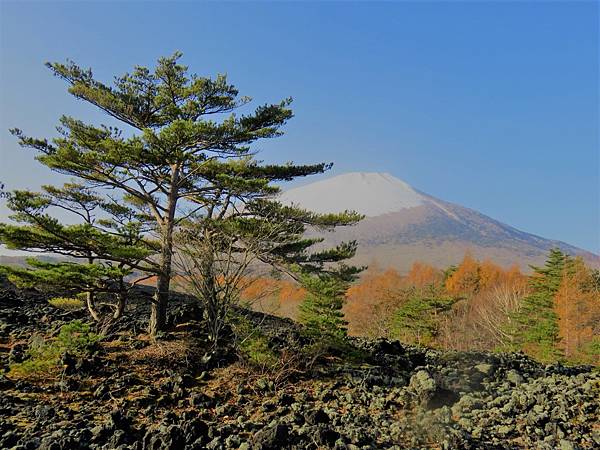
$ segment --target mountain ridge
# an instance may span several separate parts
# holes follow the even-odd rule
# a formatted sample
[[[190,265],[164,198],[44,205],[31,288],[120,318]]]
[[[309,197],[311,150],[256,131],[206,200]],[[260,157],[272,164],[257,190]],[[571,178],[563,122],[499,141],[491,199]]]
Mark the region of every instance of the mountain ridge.
[[[516,263],[523,266],[542,263],[549,249],[555,246],[570,254],[580,256],[593,265],[600,265],[600,256],[561,241],[544,238],[535,234],[522,231],[473,209],[439,199],[414,188],[407,183],[387,173],[351,172],[285,191],[279,199],[286,204],[293,204],[318,212],[339,212],[345,210],[353,210],[366,216],[364,220],[354,226],[340,228],[332,233],[323,234],[327,245],[334,245],[342,241],[357,240],[359,245],[355,262],[407,270],[414,261],[418,260],[442,267],[459,262],[468,250],[481,259],[489,259],[506,266]]]

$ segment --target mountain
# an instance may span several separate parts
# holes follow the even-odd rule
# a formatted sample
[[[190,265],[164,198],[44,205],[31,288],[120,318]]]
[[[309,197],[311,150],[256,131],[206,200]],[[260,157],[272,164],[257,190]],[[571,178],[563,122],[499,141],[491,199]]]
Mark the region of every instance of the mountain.
[[[325,235],[327,245],[357,239],[359,246],[355,262],[361,264],[376,265],[383,268],[393,267],[406,272],[416,259],[442,268],[459,262],[468,249],[478,259],[489,259],[506,266],[517,263],[525,270],[529,264],[541,264],[550,248],[557,247],[570,254],[582,256],[585,260],[594,265],[600,264],[600,259],[597,255],[562,242],[543,238],[514,228],[471,209],[444,201],[416,190],[405,182],[386,173],[356,173],[344,174],[288,190],[279,197],[284,204],[294,204],[319,213],[353,210],[365,215],[365,219],[355,226],[341,228]]]
[[[13,255],[0,255],[0,265],[16,266],[21,267],[27,267],[27,258],[32,257],[45,262],[56,263],[63,261],[67,261],[72,259],[66,257],[60,256],[53,256],[31,253],[33,254]]]

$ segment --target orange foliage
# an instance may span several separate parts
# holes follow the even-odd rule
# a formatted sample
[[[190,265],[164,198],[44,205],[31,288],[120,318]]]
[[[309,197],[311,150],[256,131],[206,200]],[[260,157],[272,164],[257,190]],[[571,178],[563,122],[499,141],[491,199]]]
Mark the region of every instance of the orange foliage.
[[[425,263],[416,260],[413,264],[405,280],[411,285],[421,288],[432,284],[436,284],[442,280],[442,272],[434,267]]]
[[[527,284],[527,277],[521,273],[519,266],[515,264],[507,270],[487,259],[481,263],[472,257],[471,252],[467,252],[462,261],[455,271],[446,281],[445,287],[450,294],[461,295],[472,295],[478,292],[486,291],[495,287],[508,285],[517,288],[524,289]]]
[[[297,318],[298,308],[300,304],[306,296],[306,290],[300,286],[290,281],[281,281],[278,296],[279,306],[278,313],[284,317]]]
[[[271,295],[278,290],[277,280],[269,278],[257,278],[247,285],[243,290],[241,294],[242,300],[251,303],[262,299]]]
[[[306,292],[302,287],[290,280],[278,280],[271,278],[258,278],[242,290],[241,296],[242,300],[250,303],[254,309],[263,312],[279,315],[285,317],[296,318],[299,305],[305,297]]]
[[[346,294],[347,303],[344,308],[345,317],[349,324],[348,330],[352,334],[362,335],[368,334],[371,322],[373,321],[378,305],[384,303],[398,290],[406,283],[403,277],[394,269],[389,269],[383,272],[368,271],[357,284],[350,287]]]
[[[469,293],[471,294],[477,291],[479,287],[479,270],[480,266],[477,260],[475,260],[470,252],[466,252],[463,260],[456,270],[446,281],[445,287],[448,292],[452,294],[462,294]]]
[[[367,300],[379,297],[380,296],[391,289],[402,287],[403,281],[401,275],[394,269],[389,269],[381,273],[367,272],[365,274],[359,283],[350,287],[347,292],[347,297],[350,299],[356,299]]]
[[[448,316],[447,326],[440,335],[439,339],[443,346],[457,350],[476,349],[491,349],[500,344],[503,338],[502,327],[512,312],[517,308],[520,300],[528,291],[528,277],[522,274],[517,264],[505,269],[489,260],[478,261],[467,251],[463,260],[452,275],[447,278],[445,285],[448,294],[464,297],[462,301],[458,302]]]
[[[573,266],[564,275],[555,298],[555,310],[559,317],[559,334],[561,338],[561,346],[567,359],[577,359],[585,345],[590,343],[598,330],[593,329],[600,323],[600,292],[590,287],[591,273],[581,260],[575,260]],[[587,362],[600,364],[596,354],[596,360]]]

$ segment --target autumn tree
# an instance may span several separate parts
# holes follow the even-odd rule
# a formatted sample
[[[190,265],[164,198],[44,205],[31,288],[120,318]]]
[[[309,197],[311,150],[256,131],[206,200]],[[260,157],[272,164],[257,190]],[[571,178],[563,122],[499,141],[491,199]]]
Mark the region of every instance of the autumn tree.
[[[351,285],[346,294],[346,303],[344,307],[345,316],[348,322],[348,329],[353,334],[377,336],[381,336],[387,332],[391,312],[396,309],[401,296],[401,292],[406,286],[406,281],[397,270],[391,268],[384,271],[370,268],[361,276],[359,281]]]
[[[169,57],[161,58],[153,70],[137,66],[132,72],[115,78],[112,85],[97,80],[90,69],[84,69],[72,62],[46,64],[57,77],[67,82],[71,95],[98,108],[119,123],[119,127],[88,124],[72,117],[64,116],[60,119],[59,136],[51,140],[28,137],[18,129],[11,130],[22,146],[34,149],[37,153],[36,159],[54,171],[76,178],[80,183],[96,187],[117,197],[129,197],[141,212],[150,212],[158,251],[151,272],[156,274],[156,291],[151,307],[149,331],[154,334],[165,328],[169,291],[173,270],[173,237],[178,226],[191,215],[208,215],[213,205],[238,200],[275,194],[278,190],[269,183],[325,172],[331,164],[300,165],[260,165],[254,158],[253,142],[281,136],[281,128],[292,116],[289,98],[277,104],[260,106],[248,114],[233,114],[250,102],[250,98],[240,96],[238,90],[222,75],[212,78],[189,74],[186,66],[179,64],[180,52]],[[146,271],[150,267],[142,266],[136,269]],[[103,255],[109,261],[111,255]]]
[[[500,284],[503,280],[505,273],[502,267],[499,266],[488,259],[487,259],[479,264],[479,271],[478,269],[479,281],[476,289],[482,291],[492,287]]]
[[[555,295],[554,308],[558,318],[560,345],[566,359],[585,363],[600,364],[600,352],[595,348],[600,342],[600,291],[594,280],[594,272],[588,268],[580,258],[574,260],[570,269],[564,272],[560,285]]]
[[[423,288],[428,286],[437,284],[441,282],[443,278],[443,273],[438,269],[428,264],[416,260],[411,267],[406,277],[407,283],[419,288]]]
[[[467,252],[462,261],[456,269],[451,271],[445,282],[446,289],[453,294],[463,294],[476,292],[479,288],[480,278],[479,263],[475,260],[470,252]]]

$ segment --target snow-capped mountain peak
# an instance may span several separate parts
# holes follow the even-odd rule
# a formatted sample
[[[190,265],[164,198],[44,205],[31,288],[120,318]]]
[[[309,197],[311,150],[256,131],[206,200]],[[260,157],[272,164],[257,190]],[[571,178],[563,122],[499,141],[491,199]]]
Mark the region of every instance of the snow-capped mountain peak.
[[[341,212],[345,210],[353,210],[368,217],[372,217],[422,205],[426,198],[405,182],[387,173],[353,172],[336,176],[307,185],[291,189],[282,194],[281,201],[286,204],[295,204],[312,211],[319,213]]]
[[[332,213],[350,210],[366,215],[365,219],[354,226],[342,227],[324,236],[328,245],[334,245],[344,241],[358,241],[358,249],[355,261],[360,264],[371,264],[375,262],[383,267],[393,266],[401,270],[407,270],[415,259],[430,263],[438,267],[445,267],[459,262],[468,248],[479,259],[488,258],[507,266],[516,262],[523,265],[542,263],[548,250],[553,247],[559,247],[568,253],[582,256],[588,261],[598,266],[598,256],[564,243],[542,238],[516,229],[471,209],[447,202],[416,190],[405,182],[387,173],[352,172],[336,176],[289,190],[281,194],[280,200],[285,204],[292,204],[319,213]]]

